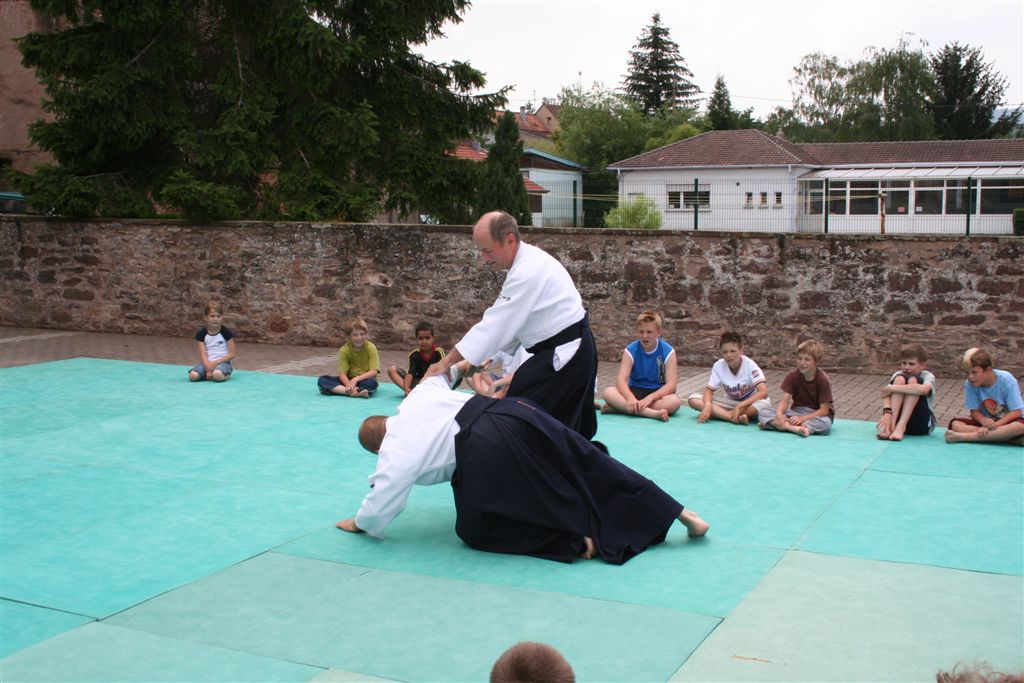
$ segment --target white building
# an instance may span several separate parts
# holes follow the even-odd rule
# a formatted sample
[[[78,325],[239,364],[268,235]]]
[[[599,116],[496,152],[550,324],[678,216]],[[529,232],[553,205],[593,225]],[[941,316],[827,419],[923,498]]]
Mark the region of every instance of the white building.
[[[788,232],[921,233],[1011,234],[1013,208],[1024,208],[1024,139],[858,143],[823,143],[795,144],[757,130],[712,131],[609,165],[619,174],[619,202],[642,196],[652,199],[662,215],[662,228],[719,230]]]

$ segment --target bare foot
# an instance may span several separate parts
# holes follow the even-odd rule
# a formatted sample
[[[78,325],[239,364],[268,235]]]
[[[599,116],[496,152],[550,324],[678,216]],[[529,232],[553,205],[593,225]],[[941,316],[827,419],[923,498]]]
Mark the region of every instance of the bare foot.
[[[889,440],[898,441],[902,440],[904,436],[904,430],[898,427],[892,431],[888,438]]]
[[[947,443],[956,443],[964,441],[961,434],[953,430],[947,430],[944,435],[944,438]]]
[[[349,519],[343,520],[336,523],[336,527],[345,531],[352,533],[360,533],[363,531],[355,524],[354,517]]]
[[[353,396],[360,398],[370,398],[370,394],[369,394],[368,390],[360,390],[353,394]]]
[[[596,547],[592,539],[588,536],[583,536],[585,547],[583,551],[579,555],[581,559],[593,559],[596,555]]]
[[[806,425],[801,425],[791,431],[805,438],[811,436],[811,431]]]
[[[749,424],[749,419],[748,415],[744,413],[739,415],[737,419],[738,424],[747,425]]]
[[[705,521],[696,513],[688,509],[684,509],[678,518],[686,528],[689,537],[700,537],[705,535],[709,529],[709,524]]]
[[[665,422],[669,422],[669,414],[666,409],[662,409],[658,411],[658,417],[661,421]]]
[[[617,412],[610,404],[606,402],[600,406],[600,413],[605,414]]]

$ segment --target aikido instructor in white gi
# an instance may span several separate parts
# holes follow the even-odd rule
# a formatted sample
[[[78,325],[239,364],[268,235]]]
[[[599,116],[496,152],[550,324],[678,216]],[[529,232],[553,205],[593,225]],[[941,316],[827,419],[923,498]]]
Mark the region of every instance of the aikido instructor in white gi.
[[[480,251],[482,260],[492,267],[508,270],[501,292],[482,317],[441,361],[431,366],[425,377],[439,375],[464,358],[478,367],[499,350],[512,355],[521,344],[533,355],[516,370],[506,395],[528,398],[558,420],[588,439],[592,439],[597,427],[594,399],[597,364],[596,346],[581,297],[570,275],[559,261],[541,249],[522,241],[516,221],[509,213],[497,211],[484,214],[474,226],[472,239]]]

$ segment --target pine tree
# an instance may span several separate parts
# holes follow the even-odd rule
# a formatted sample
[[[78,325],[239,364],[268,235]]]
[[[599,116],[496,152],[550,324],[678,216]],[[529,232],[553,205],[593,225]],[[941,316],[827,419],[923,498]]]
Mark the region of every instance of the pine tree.
[[[708,106],[707,117],[713,130],[731,130],[736,128],[737,114],[732,107],[729,93],[723,76],[718,74]]]
[[[520,169],[523,146],[514,114],[506,112],[499,120],[495,134],[495,141],[485,161],[478,205],[480,213],[497,210],[505,211],[515,217],[519,225],[530,225],[532,222],[528,196]]]
[[[995,113],[1000,105],[1007,86],[1007,80],[994,69],[992,64],[986,64],[981,50],[954,42],[944,46],[939,52],[931,56],[930,62],[935,81],[934,92],[928,104],[934,123],[936,133],[942,139],[949,140],[966,139],[985,139],[1007,134],[1014,129],[1023,114],[1021,108],[1005,111],[996,118]]]
[[[24,64],[35,68],[49,98],[45,105],[55,120],[31,124],[30,135],[59,162],[40,167],[35,174],[9,174],[33,204],[71,215],[151,216],[157,202],[198,218],[268,217],[367,220],[382,209],[421,207],[440,212],[446,203],[464,204],[468,198],[447,194],[448,151],[459,140],[490,127],[493,109],[504,104],[504,91],[476,97],[469,93],[485,84],[482,74],[463,63],[433,64],[409,48],[439,35],[446,21],[458,22],[467,0],[432,0],[384,5],[354,2],[210,0],[32,0],[33,7],[62,29],[25,36],[20,43]]]
[[[698,101],[699,89],[690,79],[694,75],[686,66],[679,52],[679,45],[670,39],[669,30],[661,22],[659,12],[652,15],[652,24],[644,28],[634,49],[630,52],[629,71],[624,80],[624,92],[636,102],[642,111],[649,116],[663,109],[675,109],[685,107],[695,107]]]

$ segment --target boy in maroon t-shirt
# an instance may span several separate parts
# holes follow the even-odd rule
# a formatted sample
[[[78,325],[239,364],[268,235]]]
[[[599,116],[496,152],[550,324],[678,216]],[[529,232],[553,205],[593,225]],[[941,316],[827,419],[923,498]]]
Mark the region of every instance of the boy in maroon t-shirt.
[[[759,411],[759,426],[763,429],[772,429],[792,432],[805,437],[815,434],[829,434],[834,416],[833,399],[830,379],[826,373],[817,367],[823,356],[823,346],[815,340],[806,340],[797,347],[797,368],[788,374],[781,385],[783,396],[776,409],[764,408]]]

